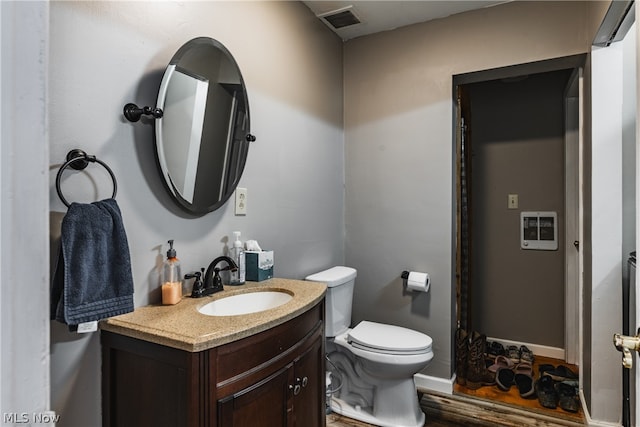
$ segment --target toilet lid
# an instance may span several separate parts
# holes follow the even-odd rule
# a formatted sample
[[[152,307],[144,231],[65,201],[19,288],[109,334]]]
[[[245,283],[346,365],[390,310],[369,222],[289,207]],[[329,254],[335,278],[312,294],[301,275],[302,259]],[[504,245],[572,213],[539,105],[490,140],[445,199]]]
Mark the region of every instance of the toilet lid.
[[[356,278],[357,274],[356,270],[352,268],[343,266],[338,266],[310,275],[304,279],[308,281],[321,282],[327,283],[327,287],[334,287],[348,282]]]
[[[362,321],[348,333],[347,341],[356,347],[371,351],[392,354],[421,354],[431,351],[432,343],[431,337],[422,333],[409,329],[401,327],[367,321]]]

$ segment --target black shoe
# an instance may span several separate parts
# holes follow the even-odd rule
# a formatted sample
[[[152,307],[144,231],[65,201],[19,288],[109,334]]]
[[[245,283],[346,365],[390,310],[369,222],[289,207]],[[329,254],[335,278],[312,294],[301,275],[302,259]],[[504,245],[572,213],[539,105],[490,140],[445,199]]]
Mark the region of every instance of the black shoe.
[[[567,382],[561,382],[557,384],[557,388],[559,399],[559,406],[564,410],[570,412],[578,412],[580,405],[578,395],[578,390],[573,383]]]
[[[496,374],[496,383],[499,389],[503,391],[509,391],[511,387],[514,383],[515,374],[510,368],[499,368]]]
[[[542,375],[536,383],[536,391],[538,399],[540,403],[543,407],[552,409],[556,409],[558,402],[558,394],[555,387],[555,383],[550,376]]]
[[[496,356],[505,355],[505,351],[504,346],[500,343],[496,341],[491,341],[493,342],[487,342],[487,348],[486,350],[488,355],[493,357],[494,360]]]
[[[578,375],[566,366],[560,364],[558,367],[552,370],[548,370],[544,372],[544,375],[550,376],[553,380],[558,381],[565,381],[569,380],[573,381],[578,380]]]

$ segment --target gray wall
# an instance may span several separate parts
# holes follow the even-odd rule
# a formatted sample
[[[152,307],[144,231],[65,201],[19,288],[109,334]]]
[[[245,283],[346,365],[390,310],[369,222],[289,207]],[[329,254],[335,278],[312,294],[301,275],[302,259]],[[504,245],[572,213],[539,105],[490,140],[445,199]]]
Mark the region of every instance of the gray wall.
[[[564,93],[570,70],[550,73],[534,74],[523,80],[507,82],[496,80],[469,85],[471,112],[472,184],[472,256],[471,307],[473,328],[491,337],[564,349],[564,301],[565,295],[564,218]],[[558,220],[558,251],[520,250],[520,215],[521,211],[556,211]],[[508,194],[519,194],[519,209],[507,209]]]
[[[234,2],[51,2],[49,98],[51,168],[49,175],[52,251],[55,255],[60,219],[66,210],[55,193],[55,173],[69,150],[78,147],[106,162],[113,170],[119,182],[118,201],[128,236],[133,268],[136,307],[159,301],[156,267],[167,249],[166,240],[173,238],[184,273],[198,269],[222,253],[233,230],[241,230],[243,238],[257,239],[263,247],[275,250],[275,275],[300,279],[313,272],[344,262],[342,44],[301,2]],[[251,111],[251,130],[258,138],[251,146],[241,186],[248,189],[248,215],[234,217],[232,202],[201,218],[189,219],[168,199],[157,171],[153,151],[153,126],[142,121],[132,125],[122,117],[122,107],[128,102],[153,106],[164,68],[180,45],[197,36],[210,36],[222,42],[236,58],[247,84]],[[51,323],[51,398],[53,409],[61,415],[59,426],[100,426],[100,359],[98,334],[83,336],[68,333],[63,325]],[[90,166],[85,173],[65,172],[62,190],[70,201],[91,201],[111,195],[111,184],[99,166]]]
[[[454,175],[452,75],[588,52],[594,30],[587,26],[588,4],[579,2],[513,2],[495,7],[471,12],[349,41],[345,45],[345,83],[346,263],[358,269],[354,305],[354,322],[365,318],[411,327],[429,334],[434,340],[434,359],[425,374],[447,379],[452,377],[452,338],[455,327],[454,242]],[[426,271],[432,275],[431,293],[416,295],[403,293],[400,274],[403,269]]]

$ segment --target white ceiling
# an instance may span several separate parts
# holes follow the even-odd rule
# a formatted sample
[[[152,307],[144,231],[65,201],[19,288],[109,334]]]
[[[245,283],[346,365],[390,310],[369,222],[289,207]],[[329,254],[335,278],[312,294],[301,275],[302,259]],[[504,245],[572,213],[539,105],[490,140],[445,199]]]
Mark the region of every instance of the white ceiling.
[[[339,29],[335,29],[324,21],[329,27],[344,40],[422,22],[445,17],[455,14],[505,3],[512,0],[497,0],[491,1],[473,0],[469,1],[455,0],[372,0],[335,1],[325,0],[302,0],[316,16],[351,6],[354,14],[360,19],[361,23]]]

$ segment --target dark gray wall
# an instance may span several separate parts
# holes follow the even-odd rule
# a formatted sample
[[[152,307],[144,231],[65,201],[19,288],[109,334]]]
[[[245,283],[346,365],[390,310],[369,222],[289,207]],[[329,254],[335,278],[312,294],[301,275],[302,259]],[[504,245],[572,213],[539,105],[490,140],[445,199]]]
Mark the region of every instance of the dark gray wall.
[[[346,41],[344,57],[345,188],[346,264],[359,270],[354,297],[353,322],[365,319],[410,327],[433,337],[434,360],[423,372],[427,377],[450,380],[452,376],[453,336],[456,327],[455,286],[455,161],[453,129],[452,79],[456,75],[584,53],[588,52],[593,33],[588,25],[589,2],[511,2],[507,4]],[[400,276],[403,268],[429,272],[433,280],[429,294],[404,293]]]
[[[492,337],[560,348],[564,347],[564,124],[563,95],[570,70],[530,75],[522,80],[512,81],[497,80],[469,85],[471,105],[472,190],[472,324],[473,328]],[[520,250],[520,215],[521,211],[556,211],[558,218],[558,251]],[[507,209],[508,194],[519,194],[519,209]]]

